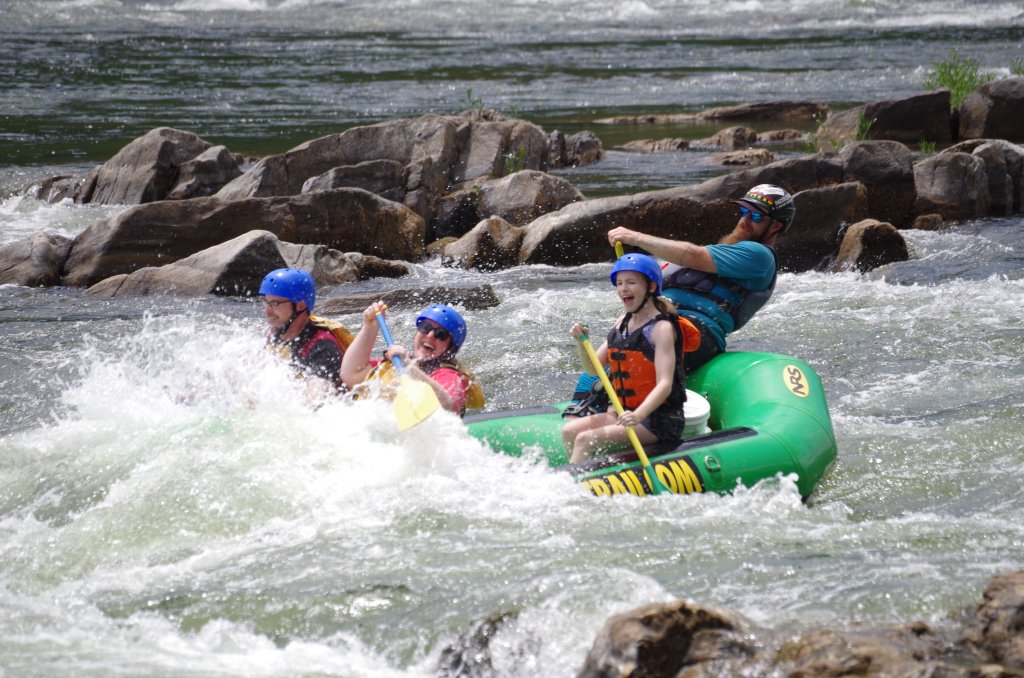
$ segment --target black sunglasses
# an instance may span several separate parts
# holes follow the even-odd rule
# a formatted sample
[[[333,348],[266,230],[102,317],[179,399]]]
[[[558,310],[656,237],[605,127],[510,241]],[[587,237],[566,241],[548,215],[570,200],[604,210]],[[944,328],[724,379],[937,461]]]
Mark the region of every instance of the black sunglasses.
[[[436,326],[426,320],[422,320],[416,324],[416,330],[422,334],[426,335],[433,331],[434,335],[437,340],[443,341],[451,337],[451,333],[443,327]]]
[[[741,219],[742,218],[749,215],[752,222],[756,224],[761,222],[762,220],[766,218],[766,215],[755,210],[752,210],[746,207],[739,207]]]

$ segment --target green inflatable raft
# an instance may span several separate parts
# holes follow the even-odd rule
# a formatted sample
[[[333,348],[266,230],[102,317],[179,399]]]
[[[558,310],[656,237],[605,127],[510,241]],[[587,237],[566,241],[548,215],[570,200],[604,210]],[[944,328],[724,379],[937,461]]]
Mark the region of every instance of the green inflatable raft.
[[[799,493],[806,499],[837,456],[836,442],[821,380],[808,364],[792,356],[755,352],[725,352],[688,375],[687,430],[680,445],[651,445],[644,449],[662,485],[674,493],[685,494],[701,492],[729,493],[740,484],[748,486],[780,474],[796,474]],[[551,466],[567,471],[597,495],[632,494],[641,496],[652,494],[651,485],[634,450],[629,449],[570,466],[560,438],[562,404],[549,406],[474,414],[465,417],[469,432],[498,452],[513,456],[539,448]]]

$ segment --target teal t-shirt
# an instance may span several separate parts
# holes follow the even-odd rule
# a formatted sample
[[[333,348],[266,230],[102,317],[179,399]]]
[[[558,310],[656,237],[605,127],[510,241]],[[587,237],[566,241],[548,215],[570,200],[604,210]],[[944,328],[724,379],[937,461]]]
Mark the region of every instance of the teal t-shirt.
[[[751,241],[743,241],[732,245],[711,245],[707,247],[717,267],[717,274],[721,277],[733,280],[745,288],[756,291],[768,289],[776,273],[775,257],[769,248],[763,244]]]
[[[755,291],[765,290],[771,285],[776,273],[775,257],[767,246],[753,241],[745,241],[729,245],[711,245],[707,247],[716,266],[718,276],[732,280],[744,288]],[[733,330],[733,317],[720,309],[715,301],[703,295],[687,290],[667,289],[663,293],[680,307],[680,314],[694,317],[705,325],[724,351],[726,344],[726,335]]]

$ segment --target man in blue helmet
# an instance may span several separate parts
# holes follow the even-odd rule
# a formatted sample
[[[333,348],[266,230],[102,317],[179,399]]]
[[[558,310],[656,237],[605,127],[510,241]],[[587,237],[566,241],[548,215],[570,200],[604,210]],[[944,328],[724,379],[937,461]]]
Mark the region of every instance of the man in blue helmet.
[[[335,389],[343,388],[340,372],[343,355],[353,336],[338,323],[310,315],[315,303],[315,286],[312,276],[305,271],[287,268],[273,270],[263,280],[258,293],[262,296],[265,316],[270,329],[268,341],[296,366],[303,375],[325,380]]]
[[[701,331],[701,344],[696,352],[687,356],[687,370],[695,369],[726,349],[726,335],[743,326],[768,300],[773,293],[777,276],[777,261],[774,249],[776,238],[791,226],[797,212],[792,197],[784,188],[770,184],[759,184],[733,203],[739,206],[739,219],[733,230],[714,245],[702,246],[690,242],[665,239],[619,227],[609,230],[608,239],[612,245],[618,242],[640,248],[672,264],[664,270],[664,295],[675,303],[679,314],[692,322]]]
[[[406,367],[406,374],[428,384],[434,391],[442,408],[462,416],[467,408],[484,407],[484,397],[482,389],[473,375],[455,356],[466,339],[467,327],[463,318],[453,307],[443,304],[433,304],[422,310],[416,319],[416,332],[411,353],[403,346],[396,344],[386,347],[383,359],[372,359],[371,354],[379,329],[376,313],[386,314],[386,305],[379,301],[371,304],[363,313],[363,325],[346,352],[342,365],[342,377],[347,386],[354,389],[365,381],[380,379],[386,381],[390,379],[390,360],[396,355]]]

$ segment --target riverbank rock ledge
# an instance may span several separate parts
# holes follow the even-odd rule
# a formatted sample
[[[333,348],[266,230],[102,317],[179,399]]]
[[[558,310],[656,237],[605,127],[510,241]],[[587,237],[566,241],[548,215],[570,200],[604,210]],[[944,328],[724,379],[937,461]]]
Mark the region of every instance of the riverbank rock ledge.
[[[151,203],[171,197],[184,198],[210,194],[241,174],[237,159],[222,146],[216,147],[192,133],[164,127],[153,130],[129,143],[109,160],[88,175],[81,190],[80,202],[110,205]]]
[[[1015,77],[996,80],[985,84],[967,96],[958,109],[959,133],[960,139],[975,139],[979,138],[1002,139],[1013,142],[1024,142],[1024,77]]]
[[[343,284],[374,277],[401,277],[411,272],[407,266],[354,252],[344,253],[319,245],[299,245],[280,241],[276,235],[267,231],[253,230],[226,242],[163,266],[142,268],[131,273],[111,276],[85,290],[91,296],[105,298],[159,294],[186,296],[212,295],[225,296],[257,296],[265,272],[279,268],[295,268],[310,271],[318,286]]]
[[[725,676],[789,676],[793,678],[822,678],[846,676],[975,678],[1024,676],[1024,635],[1021,630],[1024,613],[1024,571],[996,576],[983,593],[982,602],[945,628],[937,629],[919,621],[899,626],[851,630],[816,629],[795,637],[783,631],[756,631],[730,614],[679,601],[650,605],[609,618],[595,640],[576,678],[707,678]]]
[[[424,224],[422,218],[400,203],[389,201],[361,189],[335,189],[295,196],[245,199],[226,202],[215,196],[182,201],[164,201],[137,206],[86,228],[74,239],[61,276],[63,285],[88,287],[112,276],[131,273],[141,268],[162,266],[255,230],[268,231],[291,243],[323,246],[341,251],[355,251],[382,257],[415,261],[423,258]]]
[[[0,269],[9,283],[90,287],[108,278],[166,265],[259,229],[291,243],[414,263],[439,252],[444,265],[493,270],[524,264],[571,266],[612,259],[606,232],[618,225],[658,236],[704,244],[715,242],[736,223],[734,200],[758,183],[780,184],[794,195],[798,217],[776,246],[782,271],[857,269],[899,260],[906,248],[899,230],[919,226],[937,229],[955,221],[1020,213],[1024,199],[1024,148],[1005,139],[967,139],[919,160],[900,139],[951,139],[949,91],[939,90],[901,100],[876,102],[834,117],[821,128],[844,138],[853,130],[852,119],[871,120],[870,135],[899,137],[848,142],[835,149],[748,167],[697,184],[627,195],[587,199],[565,178],[543,171],[557,162],[599,160],[604,152],[584,134],[571,143],[557,132],[547,136],[537,125],[497,114],[431,115],[353,128],[306,142],[285,153],[261,159],[242,173],[238,157],[187,132],[160,127],[131,142],[85,178],[57,177],[35,189],[48,198],[112,204],[141,203],[90,226],[69,243],[51,235],[18,241],[0,251]],[[1024,79],[1012,78],[989,83],[971,95],[976,131],[997,131],[1010,138],[1024,137],[1024,118],[1005,112],[1021,110]],[[817,119],[826,109],[792,101],[718,111],[700,119]],[[721,146],[742,145],[754,137],[748,129],[735,125],[715,138]],[[870,228],[847,229],[867,218],[879,222]],[[854,243],[839,257],[843,237]]]

